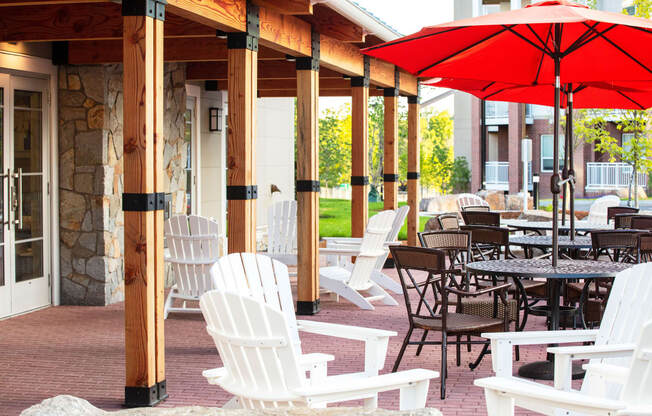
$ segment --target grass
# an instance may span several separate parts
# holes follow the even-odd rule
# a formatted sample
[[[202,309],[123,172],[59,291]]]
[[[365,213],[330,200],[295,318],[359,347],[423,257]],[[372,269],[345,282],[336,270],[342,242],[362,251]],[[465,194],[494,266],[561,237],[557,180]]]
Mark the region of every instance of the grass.
[[[340,199],[320,199],[320,237],[351,237],[351,201]],[[383,210],[383,202],[369,202],[369,215],[370,217]],[[407,239],[407,224],[405,224],[399,232],[399,240],[403,240]],[[423,230],[428,218],[424,217],[419,217],[420,225],[418,230]],[[407,205],[405,202],[400,202],[399,206]]]

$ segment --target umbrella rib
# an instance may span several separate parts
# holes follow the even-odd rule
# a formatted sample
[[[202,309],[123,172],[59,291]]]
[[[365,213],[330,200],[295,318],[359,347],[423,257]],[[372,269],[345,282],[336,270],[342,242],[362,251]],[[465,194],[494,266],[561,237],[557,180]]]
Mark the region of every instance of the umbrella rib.
[[[456,27],[452,28],[439,32],[434,33],[430,33],[420,36],[406,39],[402,38],[397,40],[384,43],[380,45],[374,46],[369,47],[364,50],[366,52],[375,50],[408,42],[413,41],[419,40],[430,37],[451,32],[465,28],[468,28],[465,26]]]
[[[540,57],[538,68],[537,66],[537,71],[533,84],[537,84],[543,62],[543,59],[546,54],[542,52],[541,59]],[[549,27],[547,38],[545,42],[541,41],[546,47],[547,48],[547,44],[552,34],[552,24],[550,24]],[[527,25],[528,27],[531,25]],[[534,32],[532,28],[531,30]]]
[[[581,45],[580,44],[590,37],[593,28],[594,29],[600,23],[598,22],[597,22],[592,26],[575,40],[566,50],[564,54],[568,54],[573,51],[578,47],[584,45],[585,43]]]
[[[495,84],[495,81],[492,81],[490,82],[484,87],[479,91],[484,91],[488,88],[494,84]]]
[[[616,90],[616,92],[628,100],[637,105],[640,109],[645,110],[645,107],[630,97],[619,90]]]
[[[601,37],[615,48],[617,49],[626,56],[635,62],[640,66],[650,73],[652,73],[652,69],[649,68],[618,45],[600,32],[597,32],[598,36]],[[583,23],[588,26],[585,22]]]
[[[425,71],[442,63],[470,49],[500,34],[505,32],[508,28],[505,28],[473,43],[455,52],[448,56],[443,58],[436,62],[427,66],[426,67],[415,72],[416,75],[421,75]]]
[[[526,24],[526,26],[532,33],[541,43],[548,53],[548,54],[552,54],[552,51],[548,48],[547,44],[547,40],[545,41],[536,33],[530,24]],[[549,29],[548,36],[548,40],[550,36],[550,30]]]
[[[505,26],[502,27],[505,27],[507,31],[508,30],[515,35],[528,43],[532,46],[544,53],[548,54],[547,48],[543,48],[512,29],[513,27],[514,26],[509,27]]]
[[[600,35],[608,32],[616,27],[616,25],[613,25],[601,32],[599,32],[595,29],[591,28],[586,33],[590,33],[592,29],[595,33],[592,37],[588,37],[582,40],[582,44],[576,44],[569,46],[563,55],[565,56],[586,45],[592,41],[600,37]]]

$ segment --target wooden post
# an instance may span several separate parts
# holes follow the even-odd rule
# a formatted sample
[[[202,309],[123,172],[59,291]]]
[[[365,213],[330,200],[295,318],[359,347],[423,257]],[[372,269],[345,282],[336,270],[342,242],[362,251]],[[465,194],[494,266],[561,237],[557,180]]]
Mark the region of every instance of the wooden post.
[[[228,203],[228,250],[230,252],[256,252],[256,225],[255,200],[257,196],[257,188],[254,184],[255,176],[255,138],[257,87],[258,16],[258,8],[247,3],[247,33],[229,33],[227,42],[228,50],[228,153],[227,157],[228,175],[227,195]]]
[[[384,163],[383,168],[384,192],[384,210],[394,210],[398,208],[398,120],[399,72],[395,69],[395,88],[385,88],[384,93]]]
[[[368,109],[369,87],[369,57],[365,57],[365,75],[361,77],[352,77],[351,82],[352,106],[352,134],[351,157],[351,180],[352,190],[351,213],[351,232],[353,237],[363,237],[368,218],[368,190],[369,186],[368,167]]]
[[[167,397],[165,380],[163,307],[164,297],[163,236],[163,212],[164,204],[163,181],[163,32],[164,4],[158,2],[132,1],[123,3],[124,117],[124,191],[123,195],[125,263],[125,355],[126,373],[125,406],[152,406]]]
[[[311,315],[319,312],[319,157],[318,124],[319,68],[319,35],[313,32],[312,39],[312,58],[298,58],[296,62],[297,76],[297,149],[296,153],[297,161],[296,185],[297,199],[297,226],[298,274],[297,287],[298,296],[297,305],[297,315]]]
[[[417,246],[417,234],[419,231],[419,214],[420,192],[419,180],[420,176],[420,105],[418,96],[410,96],[408,99],[408,165],[407,170],[408,192],[408,203],[410,207],[407,222],[408,223],[407,234],[408,245],[413,246]]]

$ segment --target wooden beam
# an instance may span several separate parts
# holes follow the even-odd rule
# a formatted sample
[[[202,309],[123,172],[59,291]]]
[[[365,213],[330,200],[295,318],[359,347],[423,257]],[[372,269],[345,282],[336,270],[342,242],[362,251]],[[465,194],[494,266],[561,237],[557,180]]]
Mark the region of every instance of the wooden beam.
[[[343,42],[325,35],[320,35],[320,65],[327,68],[352,76],[360,76],[364,75],[364,59],[358,48],[353,45]]]
[[[387,88],[395,88],[395,72],[394,65],[389,63],[372,57],[370,60],[370,77],[372,84]]]
[[[225,40],[213,36],[198,38],[165,38],[165,62],[227,62],[227,48]],[[71,41],[68,45],[68,63],[80,65],[85,64],[117,63],[122,62],[122,40],[92,40],[88,41]],[[279,60],[285,58],[285,54],[266,47],[259,47],[259,61]]]
[[[407,168],[408,203],[410,207],[407,220],[407,237],[408,245],[413,246],[418,246],[417,235],[419,231],[419,215],[420,193],[419,179],[420,173],[420,107],[417,96],[409,97],[408,112],[408,164]]]
[[[230,253],[245,252],[256,252],[256,200],[244,195],[249,187],[255,185],[255,141],[257,78],[257,52],[247,49],[228,49],[228,101],[229,105],[228,118],[228,152],[227,156],[228,178],[227,196],[228,200],[228,248]],[[233,192],[233,196],[229,196],[229,192]]]
[[[246,30],[246,0],[167,0],[166,11],[207,26],[216,29],[228,32],[241,32]]]
[[[23,6],[37,5],[44,6],[48,5],[67,4],[97,3],[109,2],[112,0],[2,0],[0,3],[0,7]]]
[[[115,39],[122,40],[123,24],[120,5],[113,3],[90,3],[88,4],[63,4],[47,6],[28,6],[3,8],[0,14],[0,42],[29,41],[97,40]],[[184,37],[215,36],[215,30],[168,13],[165,24],[165,37]]]
[[[353,237],[363,237],[368,218],[368,107],[369,88],[365,86],[351,87],[352,95],[352,133],[351,156],[352,193],[351,210],[351,231]]]
[[[402,70],[399,70],[399,89],[402,94],[409,96],[418,96],[418,85],[416,77]]]
[[[344,42],[364,42],[365,37],[365,33],[359,25],[347,19],[326,5],[320,4],[314,5],[313,15],[303,17],[303,19],[309,22],[315,31],[327,35]]]
[[[280,80],[259,80],[258,85],[258,90],[297,90],[297,84],[296,80],[288,79],[282,79]],[[342,78],[321,78],[320,76],[319,87],[320,91],[329,90],[349,90],[349,96],[350,94],[350,81]]]
[[[294,56],[311,56],[311,29],[310,24],[296,17],[282,14],[277,11],[264,7],[259,7],[260,35],[259,44],[264,45]]]
[[[163,301],[163,278],[162,211],[155,212],[139,206],[136,211],[127,209],[124,213],[124,239],[125,251],[124,262],[125,284],[125,353],[126,375],[125,402],[129,405],[151,405],[159,401],[158,382],[164,380],[163,331],[162,309]],[[162,143],[155,143],[163,137],[162,120],[163,100],[162,25],[150,17],[138,16],[124,17],[124,108],[123,112],[124,132],[124,192],[126,197],[130,194],[151,194],[161,187],[164,174],[162,166]]]
[[[384,167],[383,171],[384,177],[383,191],[384,197],[384,210],[394,210],[398,208],[398,110],[398,95],[386,96],[384,98]]]
[[[319,192],[306,185],[319,183],[318,99],[319,93],[319,80],[318,71],[308,70],[297,70],[297,127],[296,158],[297,170],[296,174],[297,182],[297,245],[298,260],[297,277],[297,313],[310,315],[319,311]]]
[[[309,15],[313,14],[313,6],[311,0],[253,0],[253,3],[261,7],[270,8],[268,9],[274,10],[283,14],[294,15]]]
[[[189,63],[187,66],[187,80],[226,80],[227,76],[227,65],[222,62],[203,62],[199,63]],[[292,79],[296,79],[296,72],[294,62],[278,61],[267,61],[258,63],[258,79],[269,79],[273,80]],[[343,79],[340,73],[326,69],[322,69],[320,72],[320,78]]]

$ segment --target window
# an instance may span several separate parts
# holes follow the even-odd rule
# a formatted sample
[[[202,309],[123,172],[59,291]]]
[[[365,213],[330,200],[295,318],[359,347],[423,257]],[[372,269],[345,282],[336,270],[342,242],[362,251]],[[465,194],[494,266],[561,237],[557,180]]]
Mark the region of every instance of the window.
[[[552,134],[541,135],[541,172],[549,172],[553,171],[554,156],[553,151],[554,147],[553,146],[554,139]],[[564,166],[564,136],[563,134],[559,136],[559,163],[560,171]]]
[[[628,151],[631,149],[630,141],[635,138],[633,133],[623,133],[622,136],[622,146],[623,150]]]
[[[186,110],[185,117],[185,124],[184,139],[187,143],[187,161],[185,169],[186,173],[186,182],[187,214],[189,215],[193,213],[193,193],[194,187],[193,162],[192,158],[193,152],[193,113],[190,108]]]

